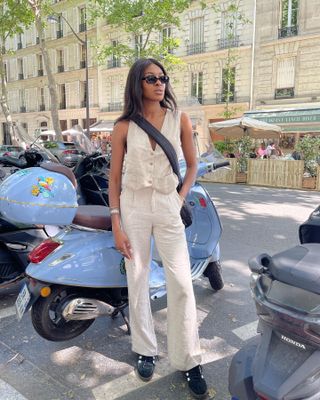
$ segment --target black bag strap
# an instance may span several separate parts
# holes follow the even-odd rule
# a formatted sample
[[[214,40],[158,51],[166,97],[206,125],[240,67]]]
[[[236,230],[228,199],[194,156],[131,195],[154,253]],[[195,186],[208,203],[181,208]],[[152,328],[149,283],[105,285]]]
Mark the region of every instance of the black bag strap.
[[[134,122],[152,138],[163,150],[169,160],[173,171],[177,176],[179,181],[178,190],[182,187],[182,178],[180,173],[179,164],[176,152],[174,148],[168,139],[155,127],[143,117],[141,115],[137,115],[130,118]]]

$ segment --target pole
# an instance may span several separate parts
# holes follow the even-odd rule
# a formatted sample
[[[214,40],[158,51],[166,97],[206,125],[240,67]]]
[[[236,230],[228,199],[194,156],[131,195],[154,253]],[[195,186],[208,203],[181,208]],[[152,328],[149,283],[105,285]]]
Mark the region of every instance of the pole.
[[[255,56],[256,36],[256,12],[257,4],[256,0],[254,0],[253,24],[252,45],[251,66],[250,90],[250,99],[249,110],[253,110],[254,101],[253,96],[254,98],[254,82],[255,62]]]
[[[89,93],[89,83],[88,64],[88,50],[87,31],[87,27],[86,25],[85,36],[85,45],[84,43],[85,49],[85,64],[86,72],[85,70],[86,88],[86,135],[90,140],[90,119],[89,108],[90,104]]]

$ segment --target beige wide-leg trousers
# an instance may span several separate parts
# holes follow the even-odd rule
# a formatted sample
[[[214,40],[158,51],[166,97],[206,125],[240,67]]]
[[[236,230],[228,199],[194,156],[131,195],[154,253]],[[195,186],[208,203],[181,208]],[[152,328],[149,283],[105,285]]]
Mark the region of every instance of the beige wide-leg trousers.
[[[152,317],[149,293],[149,273],[151,236],[153,235],[165,270],[167,290],[167,322],[168,352],[171,365],[178,370],[188,370],[201,363],[201,353],[198,332],[195,300],[192,283],[189,257],[186,240],[184,227],[180,217],[181,199],[176,191],[169,194],[163,194],[150,188],[133,191],[125,188],[120,197],[121,216],[123,228],[130,240],[133,252],[133,260],[126,259],[126,269],[129,293],[129,304],[130,322],[132,333],[132,350],[137,353],[148,356],[158,355],[157,342]]]

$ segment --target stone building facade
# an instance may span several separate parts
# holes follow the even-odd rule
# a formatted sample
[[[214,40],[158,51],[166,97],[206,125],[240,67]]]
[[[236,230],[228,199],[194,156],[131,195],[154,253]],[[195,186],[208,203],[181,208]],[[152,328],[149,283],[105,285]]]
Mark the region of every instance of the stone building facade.
[[[230,106],[234,106],[234,115],[241,115],[247,111],[267,112],[271,110],[320,108],[320,76],[319,72],[320,54],[320,0],[240,0],[240,12],[251,22],[243,24],[235,19],[233,23],[234,34],[232,38],[226,36],[226,27],[230,22],[230,16],[222,12],[219,16],[209,5],[203,9],[198,1],[193,1],[191,7],[181,15],[181,29],[169,28],[171,34],[180,39],[180,47],[174,52],[184,60],[184,65],[170,74],[179,105],[190,114],[203,146],[210,139],[207,127],[207,122],[222,119],[225,108],[223,89],[224,83],[224,74],[228,52],[232,51],[234,57],[234,83],[231,89],[233,93]],[[87,26],[84,17],[85,1],[66,0],[55,3],[56,12],[61,12],[82,39],[87,28],[89,48],[89,79],[90,123],[101,120],[113,121],[122,110],[124,86],[128,70],[120,61],[111,57],[101,65],[97,63],[94,44],[98,42],[130,41],[134,47],[134,38],[129,38],[122,32],[114,30],[103,21],[97,21],[94,26]],[[9,98],[9,103],[14,120],[25,124],[30,134],[40,127],[51,129],[50,104],[46,76],[35,30],[32,28],[23,34],[9,40],[6,46],[16,52],[6,58]],[[46,43],[49,50],[59,94],[59,114],[62,130],[67,129],[77,123],[85,127],[85,105],[86,101],[84,49],[62,18],[59,24],[48,24],[46,31]],[[0,113],[0,140],[5,140],[4,116]],[[230,2],[221,0],[222,7]]]

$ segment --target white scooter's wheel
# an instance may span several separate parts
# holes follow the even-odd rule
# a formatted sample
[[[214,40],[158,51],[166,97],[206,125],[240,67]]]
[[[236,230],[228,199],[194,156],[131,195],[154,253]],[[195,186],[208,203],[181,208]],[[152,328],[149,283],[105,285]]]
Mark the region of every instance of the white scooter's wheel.
[[[209,279],[210,284],[212,288],[213,289],[217,291],[222,289],[224,287],[224,283],[223,278],[221,272],[221,265],[219,261],[214,261],[209,263],[206,269],[203,274],[203,275]]]
[[[79,297],[79,293],[76,288],[61,286],[54,286],[51,293],[47,298],[39,297],[38,300],[33,304],[31,312],[32,322],[35,329],[40,336],[51,341],[66,341],[74,338],[83,333],[94,321],[94,319],[78,321],[66,321],[62,315],[62,304],[72,298]]]

